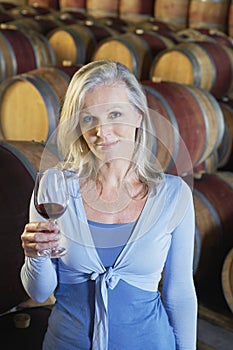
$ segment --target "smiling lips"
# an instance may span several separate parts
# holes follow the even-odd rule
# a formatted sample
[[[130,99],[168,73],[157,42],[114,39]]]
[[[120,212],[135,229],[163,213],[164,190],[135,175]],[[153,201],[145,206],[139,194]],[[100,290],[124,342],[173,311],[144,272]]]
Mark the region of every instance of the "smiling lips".
[[[112,141],[99,143],[96,144],[96,147],[100,147],[102,149],[107,149],[111,147],[116,145],[117,143],[118,145],[119,140],[114,140],[116,141]]]

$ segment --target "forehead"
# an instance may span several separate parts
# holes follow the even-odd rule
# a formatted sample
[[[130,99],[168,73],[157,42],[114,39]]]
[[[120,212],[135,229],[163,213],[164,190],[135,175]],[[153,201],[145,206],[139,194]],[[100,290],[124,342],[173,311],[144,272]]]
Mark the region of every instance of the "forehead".
[[[113,105],[124,103],[122,104],[129,103],[129,100],[126,85],[124,84],[121,84],[117,85],[101,85],[94,88],[88,91],[85,96],[84,103],[84,109],[100,105],[104,105],[109,104],[107,105],[115,104]]]

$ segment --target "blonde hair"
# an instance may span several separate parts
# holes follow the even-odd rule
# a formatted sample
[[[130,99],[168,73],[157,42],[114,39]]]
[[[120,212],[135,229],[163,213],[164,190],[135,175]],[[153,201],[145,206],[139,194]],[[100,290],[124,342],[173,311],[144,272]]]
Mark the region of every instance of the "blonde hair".
[[[130,103],[139,111],[142,116],[142,122],[136,133],[135,148],[130,168],[135,172],[139,179],[144,185],[145,189],[151,188],[156,189],[158,182],[162,178],[161,174],[155,166],[152,155],[152,150],[154,142],[154,134],[152,125],[150,119],[147,101],[144,91],[133,73],[130,72],[127,67],[118,62],[107,60],[99,60],[87,64],[79,69],[73,76],[68,87],[63,103],[58,131],[58,148],[65,160],[65,166],[71,170],[78,171],[78,175],[85,178],[91,177],[96,178],[98,171],[95,165],[94,157],[81,134],[79,123],[79,113],[82,109],[84,105],[85,95],[89,90],[101,85],[116,85],[123,84],[126,88]]]

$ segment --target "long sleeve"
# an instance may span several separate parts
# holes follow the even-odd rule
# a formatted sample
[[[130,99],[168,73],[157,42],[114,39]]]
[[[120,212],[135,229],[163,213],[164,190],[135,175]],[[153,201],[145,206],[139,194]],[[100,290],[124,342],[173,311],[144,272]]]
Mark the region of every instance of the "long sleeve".
[[[57,285],[57,277],[55,267],[51,259],[42,257],[38,258],[33,258],[25,257],[25,261],[20,273],[23,286],[30,297],[34,300],[38,302],[44,302],[54,291]],[[30,221],[43,221],[43,219],[36,211],[32,200],[31,198],[30,209]]]
[[[190,199],[190,203],[181,222],[178,225],[172,233],[172,240],[164,271],[162,295],[164,304],[169,317],[170,322],[174,330],[176,341],[176,346],[177,350],[196,350],[196,344],[197,310],[197,301],[193,278],[193,265],[194,243],[194,235],[195,231],[193,202]]]
[[[21,270],[21,279],[24,287],[29,296],[34,300],[38,302],[44,302],[54,291],[57,285],[57,279],[56,272],[54,266],[52,262],[49,258],[30,258],[26,257],[25,262]]]

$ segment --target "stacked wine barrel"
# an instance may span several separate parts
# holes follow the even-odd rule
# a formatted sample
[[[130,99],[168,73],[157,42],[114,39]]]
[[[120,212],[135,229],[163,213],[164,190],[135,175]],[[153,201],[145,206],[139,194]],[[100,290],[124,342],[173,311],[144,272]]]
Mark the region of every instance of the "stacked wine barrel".
[[[179,2],[172,0],[129,1],[59,0],[30,0],[21,5],[0,1],[0,51],[1,55],[0,74],[0,158],[2,162],[1,183],[4,200],[1,204],[1,226],[0,239],[11,240],[11,245],[5,244],[9,257],[14,256],[15,260],[9,275],[10,280],[15,279],[24,257],[20,245],[20,235],[28,218],[28,206],[35,176],[44,147],[58,125],[60,110],[67,87],[74,73],[84,64],[103,58],[116,60],[126,65],[135,75],[141,83],[146,95],[155,132],[154,160],[165,172],[181,176],[192,186],[196,217],[196,228],[194,270],[195,282],[199,291],[210,286],[210,294],[217,285],[221,290],[228,308],[233,311],[232,251],[233,247],[233,38],[233,1],[210,1],[186,0]],[[12,282],[11,291],[7,290],[7,309],[20,300],[10,300],[9,295],[17,295],[18,286]],[[8,205],[9,201],[16,206],[9,217]],[[4,285],[10,285],[7,278]]]

